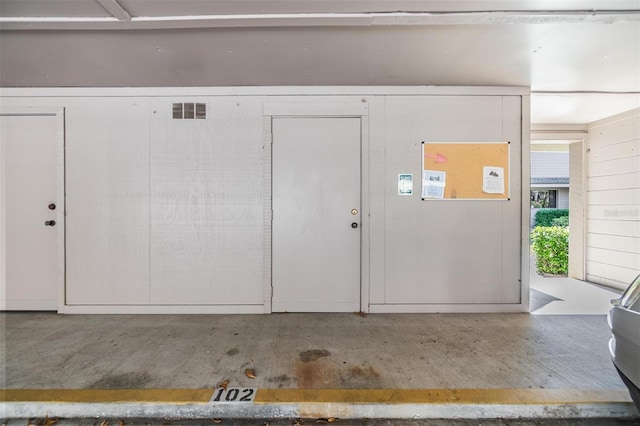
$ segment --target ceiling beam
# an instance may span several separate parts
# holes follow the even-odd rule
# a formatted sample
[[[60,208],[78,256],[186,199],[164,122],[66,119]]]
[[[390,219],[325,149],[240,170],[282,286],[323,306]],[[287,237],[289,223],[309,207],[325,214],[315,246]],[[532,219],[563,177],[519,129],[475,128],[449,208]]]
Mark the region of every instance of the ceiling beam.
[[[103,8],[119,21],[131,21],[131,15],[119,4],[117,0],[96,0]]]
[[[640,22],[640,10],[585,11],[505,12],[470,12],[418,13],[404,12],[382,13],[329,13],[307,14],[257,14],[141,17],[132,17],[114,0],[96,0],[106,8],[113,8],[113,17],[104,18],[90,17],[85,18],[63,17],[0,17],[0,30],[104,30],[222,28],[324,27],[414,26],[455,25],[501,25],[524,24],[574,23],[596,23],[609,24],[621,22]],[[118,6],[122,12],[115,11]]]

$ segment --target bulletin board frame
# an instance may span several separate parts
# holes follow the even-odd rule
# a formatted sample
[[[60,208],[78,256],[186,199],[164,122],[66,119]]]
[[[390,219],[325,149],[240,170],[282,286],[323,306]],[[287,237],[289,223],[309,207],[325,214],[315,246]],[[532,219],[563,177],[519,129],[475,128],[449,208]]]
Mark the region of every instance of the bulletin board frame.
[[[506,201],[510,200],[510,141],[492,142],[431,142],[423,141],[421,145],[422,158],[421,177],[421,196],[423,201],[464,200],[489,200]]]

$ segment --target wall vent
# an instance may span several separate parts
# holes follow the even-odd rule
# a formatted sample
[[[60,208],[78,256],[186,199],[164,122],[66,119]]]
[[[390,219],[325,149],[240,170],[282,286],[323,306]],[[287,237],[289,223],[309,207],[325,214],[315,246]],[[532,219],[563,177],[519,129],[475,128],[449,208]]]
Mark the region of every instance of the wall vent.
[[[173,119],[206,119],[206,103],[173,103],[172,108],[172,113]]]

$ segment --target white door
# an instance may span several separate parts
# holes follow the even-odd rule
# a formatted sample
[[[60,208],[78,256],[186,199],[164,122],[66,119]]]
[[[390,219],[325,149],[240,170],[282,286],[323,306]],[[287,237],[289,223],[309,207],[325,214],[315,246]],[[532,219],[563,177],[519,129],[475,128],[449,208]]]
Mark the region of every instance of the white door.
[[[352,312],[360,310],[360,207],[361,185],[360,159],[361,145],[361,123],[359,118],[274,118],[272,122],[273,187],[272,268],[272,311],[277,312]]]
[[[13,310],[56,310],[58,306],[57,295],[61,270],[58,240],[63,218],[63,196],[57,192],[57,129],[59,117],[55,113],[48,115],[10,115],[0,114],[0,163],[1,167],[0,178],[0,214],[2,257],[0,280],[0,309]]]

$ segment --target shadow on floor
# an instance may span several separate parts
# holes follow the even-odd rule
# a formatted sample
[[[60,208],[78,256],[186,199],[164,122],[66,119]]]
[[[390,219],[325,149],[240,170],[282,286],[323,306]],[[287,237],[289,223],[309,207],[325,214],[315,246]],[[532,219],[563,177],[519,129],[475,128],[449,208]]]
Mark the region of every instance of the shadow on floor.
[[[563,302],[563,300],[548,294],[532,288],[531,290],[530,307],[531,312],[534,313],[539,310],[543,308],[549,304],[553,302],[557,302],[558,301]]]

